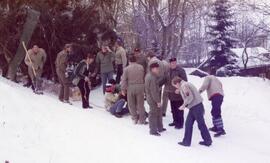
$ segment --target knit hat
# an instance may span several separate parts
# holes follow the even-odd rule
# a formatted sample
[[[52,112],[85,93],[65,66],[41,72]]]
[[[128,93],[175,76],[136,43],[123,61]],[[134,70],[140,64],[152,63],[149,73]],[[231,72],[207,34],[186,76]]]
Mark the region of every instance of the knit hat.
[[[153,63],[150,65],[150,69],[157,68],[159,67],[159,64],[157,63]]]
[[[174,62],[178,60],[174,57],[174,58],[169,59],[169,62]]]

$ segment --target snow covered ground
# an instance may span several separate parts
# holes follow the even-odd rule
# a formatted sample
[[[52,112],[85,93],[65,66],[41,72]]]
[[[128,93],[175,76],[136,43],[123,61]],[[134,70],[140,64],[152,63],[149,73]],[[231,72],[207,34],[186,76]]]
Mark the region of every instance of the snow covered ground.
[[[269,99],[270,95],[270,81],[265,81],[258,78],[247,78],[235,77],[231,78],[222,78],[224,85],[226,95],[223,109],[223,113],[227,135],[220,138],[213,138],[213,145],[209,148],[198,145],[198,143],[201,139],[196,125],[194,128],[193,145],[189,148],[182,147],[176,144],[183,139],[183,130],[177,130],[167,127],[169,122],[171,122],[171,113],[164,120],[164,125],[169,130],[160,137],[154,137],[149,135],[148,126],[134,126],[129,118],[118,119],[112,116],[101,108],[96,108],[92,110],[84,110],[80,109],[80,102],[72,106],[60,103],[55,96],[47,94],[43,96],[34,95],[30,90],[1,78],[0,79],[0,162],[7,160],[11,163],[106,163],[144,163],[148,162],[163,163],[237,163],[241,162],[248,163],[270,163],[270,103]],[[91,101],[97,105],[103,105],[103,97],[100,90],[96,90],[91,93]],[[211,127],[210,103],[205,99],[207,126]],[[202,82],[202,79],[190,76],[189,78],[198,88]],[[205,93],[203,98],[207,99]]]

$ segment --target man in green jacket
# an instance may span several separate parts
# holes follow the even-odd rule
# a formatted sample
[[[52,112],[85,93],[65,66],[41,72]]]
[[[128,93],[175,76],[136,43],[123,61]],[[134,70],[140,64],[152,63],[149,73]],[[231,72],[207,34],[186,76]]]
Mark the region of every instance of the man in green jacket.
[[[56,62],[55,63],[56,67],[56,71],[60,85],[61,85],[61,87],[59,95],[59,100],[65,103],[69,103],[70,105],[69,96],[69,85],[70,83],[66,76],[66,72],[68,57],[69,54],[72,50],[72,45],[70,44],[66,44],[63,50],[57,54]]]
[[[149,105],[150,106],[149,119],[150,134],[156,136],[160,136],[160,133],[166,131],[166,130],[167,129],[163,128],[162,117],[162,113],[161,106],[162,108],[161,99],[161,92],[158,81],[157,82],[159,75],[160,71],[159,68],[159,64],[157,63],[151,63],[153,64],[149,65],[150,72],[146,75],[145,82],[145,86],[146,98]]]
[[[114,71],[113,63],[115,59],[115,56],[111,49],[106,45],[102,45],[101,50],[97,55],[96,58],[96,62],[98,71],[100,71],[101,75],[102,84],[103,86],[103,94],[105,94],[106,85],[109,80],[113,79],[113,75]]]

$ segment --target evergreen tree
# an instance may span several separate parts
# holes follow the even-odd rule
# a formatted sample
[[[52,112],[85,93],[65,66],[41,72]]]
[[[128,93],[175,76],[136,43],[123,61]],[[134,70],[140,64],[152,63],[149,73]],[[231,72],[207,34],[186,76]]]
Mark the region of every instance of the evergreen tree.
[[[231,11],[231,5],[229,1],[227,0],[216,0],[214,3],[213,8],[213,12],[209,15],[212,20],[211,26],[210,24],[209,26],[209,30],[208,34],[211,39],[207,42],[211,44],[212,48],[211,52],[210,53],[211,57],[210,66],[215,68],[217,69],[227,64],[231,64],[234,63],[233,57],[229,53],[231,47],[232,49],[233,43],[236,40],[231,37],[231,28],[233,24],[232,20],[231,19],[233,15]]]

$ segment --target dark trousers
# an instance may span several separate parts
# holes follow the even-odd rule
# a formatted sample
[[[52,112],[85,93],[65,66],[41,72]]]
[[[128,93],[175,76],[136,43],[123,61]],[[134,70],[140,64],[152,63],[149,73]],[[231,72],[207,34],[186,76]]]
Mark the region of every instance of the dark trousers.
[[[221,106],[223,102],[223,96],[221,95],[216,95],[211,98],[212,108],[211,113],[212,117],[216,119],[221,118]]]
[[[200,104],[195,106],[189,109],[189,112],[186,120],[185,127],[185,132],[183,142],[184,144],[189,145],[191,144],[192,137],[193,131],[193,125],[195,121],[197,121],[198,127],[200,131],[202,137],[205,142],[212,142],[212,140],[204,119],[204,107],[202,103]]]
[[[223,102],[223,98],[225,98],[221,95],[216,95],[214,96],[210,99],[212,103],[212,109],[211,111],[212,119],[214,127],[215,127],[220,130],[223,130],[223,122],[221,114],[221,106]]]
[[[173,117],[173,122],[174,122],[176,127],[183,127],[184,123],[184,112],[183,110],[179,110],[180,106],[182,106],[183,102],[184,101],[170,101],[171,105],[171,110]]]
[[[84,108],[88,108],[90,106],[89,103],[90,88],[88,82],[84,81],[86,80],[81,79],[78,84],[78,86],[80,90],[82,101],[82,107]]]
[[[119,84],[121,80],[121,77],[123,73],[123,66],[124,65],[120,64],[118,65],[117,66],[116,80],[116,83]]]

